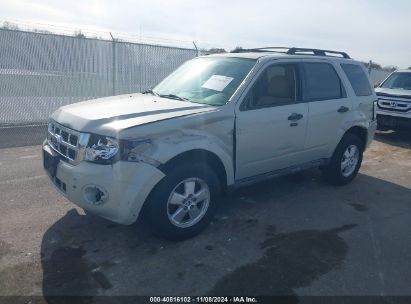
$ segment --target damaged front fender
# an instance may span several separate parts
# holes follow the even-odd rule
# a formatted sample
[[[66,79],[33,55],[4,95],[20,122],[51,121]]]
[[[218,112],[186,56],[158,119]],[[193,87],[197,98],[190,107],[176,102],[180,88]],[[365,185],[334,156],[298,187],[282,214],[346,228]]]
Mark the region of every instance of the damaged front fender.
[[[184,153],[194,150],[198,150],[208,152],[214,154],[221,162],[225,169],[227,180],[227,185],[234,184],[234,164],[233,160],[234,148],[234,117],[232,107],[225,107],[221,111],[217,111],[172,119],[125,130],[122,133],[123,138],[128,138],[137,137],[146,142],[144,151],[137,153],[143,162],[154,162],[157,164],[164,164],[176,157]]]

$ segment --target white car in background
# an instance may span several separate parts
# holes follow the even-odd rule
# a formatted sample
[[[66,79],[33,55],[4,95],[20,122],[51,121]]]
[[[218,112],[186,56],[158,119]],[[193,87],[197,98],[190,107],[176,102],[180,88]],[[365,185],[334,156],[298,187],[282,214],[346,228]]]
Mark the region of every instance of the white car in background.
[[[411,127],[411,70],[400,70],[394,72],[375,89],[378,97],[378,107],[377,114],[378,128],[382,130],[386,130],[390,129],[395,130],[400,130],[405,128],[410,129]]]

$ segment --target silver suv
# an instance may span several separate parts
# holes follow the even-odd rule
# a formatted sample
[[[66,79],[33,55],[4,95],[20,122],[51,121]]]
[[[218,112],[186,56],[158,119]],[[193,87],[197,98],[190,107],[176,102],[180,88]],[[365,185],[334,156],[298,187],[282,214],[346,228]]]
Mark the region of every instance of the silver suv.
[[[87,211],[121,224],[131,224],[139,218],[152,227],[157,234],[170,239],[181,240],[197,234],[209,223],[219,203],[219,198],[230,189],[313,167],[320,167],[331,183],[339,185],[347,184],[356,176],[361,164],[363,152],[372,140],[376,128],[375,105],[376,96],[364,67],[344,53],[312,49],[299,49],[263,48],[242,52],[199,57],[185,63],[151,90],[141,93],[109,97],[64,106],[51,115],[47,138],[43,145],[44,166],[54,185],[71,201]]]
[[[394,72],[376,88],[376,93],[378,97],[378,107],[377,112],[378,128],[381,130],[386,130],[390,129],[397,130],[404,128],[411,128],[411,70],[400,70]]]

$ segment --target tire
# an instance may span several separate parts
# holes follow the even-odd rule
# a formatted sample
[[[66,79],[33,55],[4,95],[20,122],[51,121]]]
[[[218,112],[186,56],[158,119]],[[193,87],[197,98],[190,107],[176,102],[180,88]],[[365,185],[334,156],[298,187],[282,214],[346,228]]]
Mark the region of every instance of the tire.
[[[154,187],[145,203],[142,216],[144,217],[143,222],[151,227],[154,234],[170,240],[177,241],[185,240],[194,236],[201,232],[210,222],[216,211],[221,194],[221,188],[219,179],[213,170],[205,164],[193,163],[189,163],[183,164],[178,164],[167,169],[166,176]]]
[[[336,149],[332,157],[330,162],[323,170],[324,175],[329,183],[335,185],[345,185],[351,182],[356,176],[361,166],[363,156],[364,144],[361,139],[357,136],[353,134],[346,134],[341,140]],[[345,165],[342,165],[344,161]]]

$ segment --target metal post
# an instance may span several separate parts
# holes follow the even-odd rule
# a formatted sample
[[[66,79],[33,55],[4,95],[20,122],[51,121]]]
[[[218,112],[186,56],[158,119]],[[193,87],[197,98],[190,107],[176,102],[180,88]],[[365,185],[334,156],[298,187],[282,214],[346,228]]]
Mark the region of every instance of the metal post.
[[[371,74],[372,68],[372,62],[373,64],[372,60],[370,60],[368,66],[368,70],[369,74]]]
[[[116,42],[111,32],[109,32],[110,35],[112,39],[112,74],[113,72],[112,79],[112,85],[113,95],[116,95],[116,80],[117,76],[116,69]]]
[[[197,53],[197,57],[200,56],[198,48],[195,42],[193,40],[193,44],[195,48]]]

